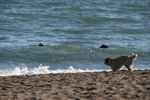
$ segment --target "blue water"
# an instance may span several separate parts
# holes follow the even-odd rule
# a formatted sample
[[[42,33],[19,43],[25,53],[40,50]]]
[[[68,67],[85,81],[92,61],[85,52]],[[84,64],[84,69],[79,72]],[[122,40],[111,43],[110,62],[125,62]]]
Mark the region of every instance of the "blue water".
[[[94,71],[111,70],[108,66],[104,65],[104,59],[109,56],[115,58],[121,55],[132,55],[132,53],[138,54],[137,58],[134,62],[133,69],[149,69],[150,67],[150,1],[148,0],[126,0],[122,1],[118,0],[113,1],[111,0],[87,0],[85,1],[79,0],[27,0],[0,0],[0,44],[1,42],[0,51],[0,76],[15,75],[30,74],[70,72],[79,72]],[[109,48],[102,49],[99,47],[103,44],[107,44]],[[45,45],[42,47],[38,46],[39,43],[43,43]]]

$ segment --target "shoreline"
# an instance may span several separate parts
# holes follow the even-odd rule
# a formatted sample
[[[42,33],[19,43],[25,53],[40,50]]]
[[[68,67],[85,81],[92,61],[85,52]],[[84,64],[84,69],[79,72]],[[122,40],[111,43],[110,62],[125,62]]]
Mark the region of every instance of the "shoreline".
[[[0,76],[0,99],[3,100],[7,99],[20,100],[73,100],[104,100],[108,99],[123,100],[128,99],[133,100],[137,99],[142,100],[149,100],[150,98],[150,69],[145,69],[147,70],[134,70],[130,72],[126,70],[122,70],[114,72],[109,72],[105,71],[99,72],[92,72],[74,73],[70,73],[48,74],[27,75],[13,76]]]

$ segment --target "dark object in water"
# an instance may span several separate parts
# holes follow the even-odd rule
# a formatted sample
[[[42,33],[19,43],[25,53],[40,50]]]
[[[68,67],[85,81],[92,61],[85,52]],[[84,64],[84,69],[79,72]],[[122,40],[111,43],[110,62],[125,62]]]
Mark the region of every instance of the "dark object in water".
[[[108,48],[108,45],[104,44],[99,47],[101,48]]]
[[[43,45],[45,44],[41,43],[37,46],[45,46]]]

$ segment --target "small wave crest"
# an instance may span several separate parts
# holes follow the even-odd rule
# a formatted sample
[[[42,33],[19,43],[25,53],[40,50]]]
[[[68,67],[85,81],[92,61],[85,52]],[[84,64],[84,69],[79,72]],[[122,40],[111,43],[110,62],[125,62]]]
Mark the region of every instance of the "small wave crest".
[[[73,66],[71,66],[67,69],[63,69],[53,70],[49,70],[49,67],[51,66],[45,66],[39,65],[38,68],[34,68],[29,70],[30,69],[26,66],[20,67],[15,67],[15,69],[11,70],[6,70],[4,71],[0,70],[0,76],[6,76],[21,75],[27,75],[42,74],[47,74],[54,73],[52,74],[67,73],[75,73],[90,72],[98,72],[105,71],[103,70],[99,70],[91,69],[93,70],[85,69],[87,70],[79,69],[74,69]],[[104,70],[106,71],[110,71],[111,70]]]

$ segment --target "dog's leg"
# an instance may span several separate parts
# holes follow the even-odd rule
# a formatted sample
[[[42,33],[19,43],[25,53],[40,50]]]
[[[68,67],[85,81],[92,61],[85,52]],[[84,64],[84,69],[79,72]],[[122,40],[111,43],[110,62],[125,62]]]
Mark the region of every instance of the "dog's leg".
[[[112,71],[117,71],[115,69],[111,68]]]
[[[130,71],[131,71],[131,67],[126,65],[124,66]]]
[[[127,68],[130,72],[133,64],[133,60],[130,59],[126,61],[125,62],[124,64],[126,68]]]
[[[113,69],[113,72],[117,71],[115,70],[117,69]]]
[[[110,66],[112,70],[112,71],[116,71],[116,68],[114,66]]]

